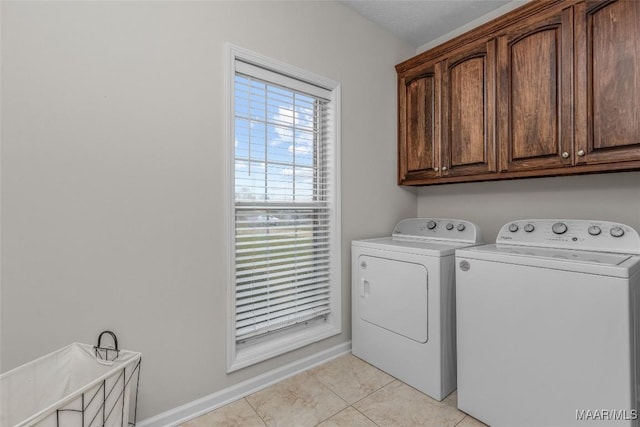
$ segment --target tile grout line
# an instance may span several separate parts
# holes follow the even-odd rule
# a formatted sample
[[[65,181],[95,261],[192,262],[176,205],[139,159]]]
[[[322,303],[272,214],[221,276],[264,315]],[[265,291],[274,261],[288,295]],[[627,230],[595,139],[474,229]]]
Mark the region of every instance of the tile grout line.
[[[353,405],[349,405],[336,413],[318,422],[316,425],[317,426],[337,415],[345,411],[350,408],[354,410],[358,413],[363,416],[374,424],[375,426],[380,427],[379,425],[365,414],[353,407]]]
[[[339,395],[328,386],[325,384],[313,374],[310,374],[316,381],[339,399],[344,402],[347,406],[346,406],[337,412],[333,414],[316,424],[317,425],[325,421],[338,414],[346,409],[350,406],[351,406],[350,403]]]
[[[396,377],[390,376],[391,380],[375,390],[367,394],[363,397],[355,402],[351,403],[345,399],[340,396],[332,387],[324,382],[324,381],[309,370],[309,375],[319,382],[323,386],[332,393],[347,404],[347,406],[336,413],[330,416],[316,424],[316,426],[326,421],[336,415],[344,411],[350,407],[362,415],[370,421],[375,425],[379,427],[379,425],[372,420],[365,414],[360,411],[353,406],[356,402],[357,403],[396,380]],[[379,370],[376,366],[370,365],[374,368]]]
[[[315,375],[310,373],[310,375],[335,395],[342,400],[346,402],[348,406],[352,406],[357,403],[365,399],[374,393],[380,390],[395,381],[399,381],[398,379],[388,374],[391,378],[391,380],[378,388],[367,394],[361,398],[356,401],[352,403],[343,398],[335,391],[333,389],[330,385],[326,384],[319,378]],[[373,367],[379,370],[376,366],[370,365]],[[381,370],[379,371],[386,373],[387,373]],[[354,409],[358,410],[355,407]]]
[[[456,423],[454,427],[460,425],[468,416],[466,413],[465,415],[457,424]]]
[[[265,427],[269,427],[267,423],[249,401],[246,397],[246,396],[242,398],[249,406],[254,412],[261,420],[265,426]]]
[[[395,381],[401,381],[394,377],[392,377],[393,379],[389,382],[378,388],[360,399],[352,404],[352,406],[360,402],[369,397],[378,391],[381,390]]]
[[[329,416],[324,419],[320,420],[319,422],[314,425],[317,426],[328,420],[333,417],[339,414],[344,411],[350,407],[350,405]]]
[[[347,404],[347,407],[352,405],[348,401],[340,396],[337,392],[333,390],[333,388],[326,384],[319,378],[309,370],[310,371],[307,371],[311,377],[317,381],[324,387],[341,400]],[[341,410],[331,416],[335,415],[345,409],[346,409],[346,407]]]
[[[356,411],[372,422],[375,426],[380,427],[380,425],[378,424],[373,420],[365,413],[357,409],[354,405],[360,402],[369,397],[378,391],[381,390],[387,386],[395,381],[399,381],[398,379],[392,376],[391,375],[392,380],[375,390],[365,396],[351,405]]]
[[[347,407],[352,405],[347,401],[347,400],[343,398],[335,391],[328,385],[323,382],[323,381],[312,374],[310,374],[314,379],[320,383],[320,384],[334,395],[347,404]],[[338,413],[342,411],[342,410],[338,412]]]
[[[372,422],[375,426],[380,427],[379,424],[378,424],[364,413],[360,411],[356,408],[352,406],[351,407],[366,418]]]

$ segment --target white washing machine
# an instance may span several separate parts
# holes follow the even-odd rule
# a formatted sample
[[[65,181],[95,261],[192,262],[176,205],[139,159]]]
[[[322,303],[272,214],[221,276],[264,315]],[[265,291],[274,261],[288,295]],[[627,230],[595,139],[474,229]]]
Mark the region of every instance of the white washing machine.
[[[454,255],[456,249],[477,244],[481,241],[478,226],[463,220],[418,218],[401,221],[394,229],[392,237],[352,241],[352,353],[357,356],[437,400],[441,400],[456,389]]]
[[[459,250],[456,254],[457,296],[458,406],[461,410],[494,427],[617,426],[637,426],[640,407],[640,238],[635,230],[625,225],[601,221],[567,220],[522,220],[505,224],[498,234],[497,244]]]

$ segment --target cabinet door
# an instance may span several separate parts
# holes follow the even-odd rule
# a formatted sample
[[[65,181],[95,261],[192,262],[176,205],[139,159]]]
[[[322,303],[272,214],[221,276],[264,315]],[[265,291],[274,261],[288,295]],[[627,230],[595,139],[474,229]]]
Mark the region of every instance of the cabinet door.
[[[399,76],[398,99],[399,125],[398,181],[400,185],[412,180],[434,178],[440,175],[438,165],[440,161],[439,152],[440,148],[439,133],[440,85],[439,66],[433,65],[422,68],[417,75]]]
[[[616,1],[587,1],[576,6],[576,37],[578,57],[577,68],[576,126],[577,159],[578,164],[592,164],[640,160],[640,1]]]
[[[500,170],[513,171],[572,166],[573,126],[572,108],[573,102],[573,12],[570,7],[560,12],[527,18],[524,22],[498,38],[498,112],[499,122],[498,135],[500,155]]]
[[[451,55],[444,63],[443,71],[442,128],[442,161],[441,168],[444,176],[455,176],[481,174],[496,171],[495,128],[495,39],[478,46],[464,49]]]

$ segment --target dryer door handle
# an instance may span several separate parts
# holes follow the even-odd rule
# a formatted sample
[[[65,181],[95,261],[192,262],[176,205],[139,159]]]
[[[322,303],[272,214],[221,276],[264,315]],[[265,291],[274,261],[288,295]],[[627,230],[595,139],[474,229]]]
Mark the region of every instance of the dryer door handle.
[[[370,283],[368,280],[364,279],[361,280],[360,292],[360,296],[363,298],[369,295],[370,293]]]

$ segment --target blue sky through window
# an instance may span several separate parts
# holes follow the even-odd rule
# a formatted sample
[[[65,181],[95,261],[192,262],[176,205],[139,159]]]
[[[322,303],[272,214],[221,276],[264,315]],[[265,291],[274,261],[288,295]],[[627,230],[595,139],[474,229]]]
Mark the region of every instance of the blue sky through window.
[[[314,97],[257,80],[237,73],[235,80],[235,197],[236,201],[251,201],[312,202],[315,197],[314,178],[317,174],[317,126],[316,122],[318,102]]]

